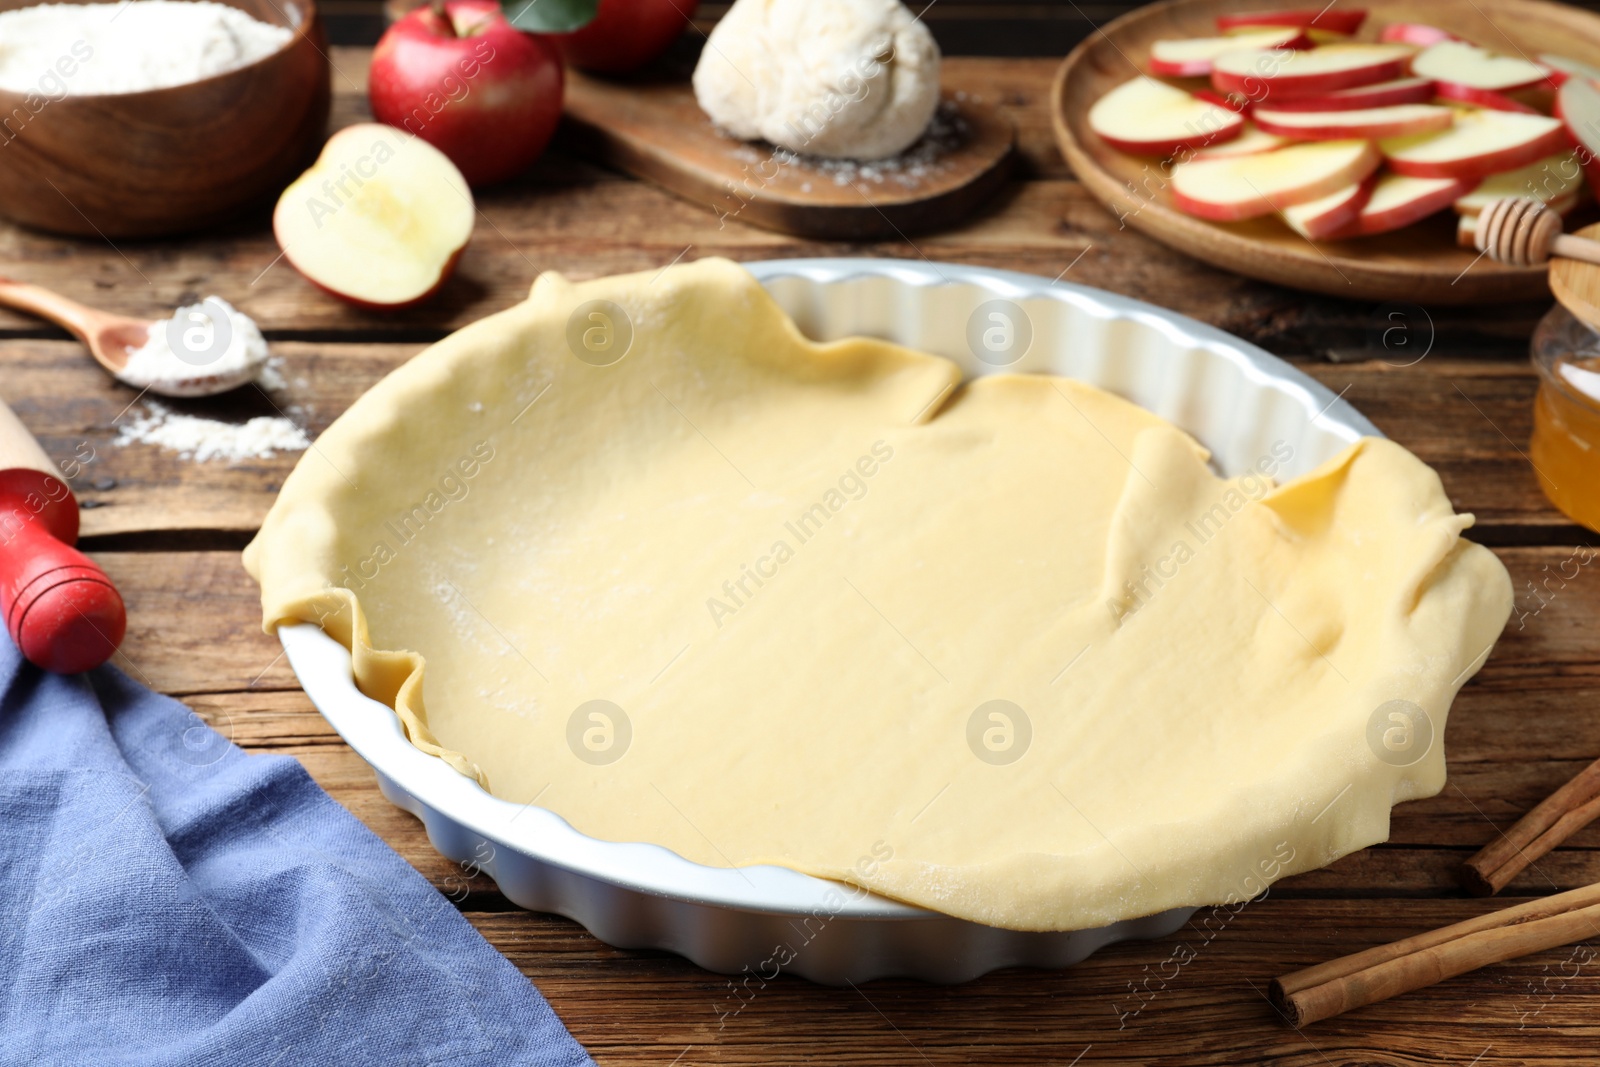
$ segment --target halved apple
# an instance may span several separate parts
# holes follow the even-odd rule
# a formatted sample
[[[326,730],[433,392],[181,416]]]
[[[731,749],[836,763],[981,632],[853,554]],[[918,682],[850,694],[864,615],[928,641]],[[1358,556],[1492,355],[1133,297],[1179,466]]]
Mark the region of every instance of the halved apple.
[[[1380,42],[1405,44],[1426,48],[1442,42],[1464,40],[1454,34],[1434,26],[1418,23],[1395,23],[1384,27],[1378,38]]]
[[[1301,30],[1294,28],[1272,29],[1233,36],[1168,40],[1157,40],[1151,47],[1147,68],[1151,75],[1174,77],[1206,76],[1211,73],[1213,60],[1220,54],[1241,49],[1299,49],[1312,47],[1312,42]]]
[[[1191,150],[1234,138],[1243,130],[1244,118],[1236,112],[1206,101],[1152,78],[1141,76],[1119,85],[1095,102],[1088,112],[1089,127],[1111,146],[1130,153],[1164,155]]]
[[[1425,49],[1416,56],[1412,64],[1412,73],[1435,81],[1479,89],[1505,91],[1531,86],[1548,79],[1550,73],[1547,68],[1518,57],[1501,55],[1462,41],[1443,41]]]
[[[1391,169],[1399,174],[1413,177],[1473,179],[1521,167],[1570,146],[1571,138],[1560,120],[1544,116],[1489,110],[1458,110],[1453,126],[1441,132],[1386,140],[1379,143]]]
[[[1322,93],[1404,77],[1413,50],[1405,45],[1382,44],[1336,44],[1309,50],[1245,50],[1223,54],[1213,61],[1212,85],[1220,92],[1240,94],[1256,102]]]
[[[1306,203],[1285,208],[1280,214],[1290,227],[1308,239],[1317,240],[1334,236],[1352,227],[1372,192],[1377,179],[1375,174],[1361,182],[1352,184],[1324,197]]]
[[[1600,68],[1567,57],[1546,53],[1539,55],[1538,60],[1550,70],[1549,80],[1558,87],[1570,77],[1584,78],[1593,81],[1600,81]]]
[[[1600,197],[1600,89],[1586,77],[1569,77],[1561,86],[1557,96],[1557,113],[1561,116],[1566,128],[1576,140],[1578,147],[1577,158],[1582,165],[1589,188]]]
[[[1354,34],[1363,23],[1367,13],[1365,9],[1351,8],[1336,10],[1332,4],[1319,8],[1251,12],[1218,16],[1215,23],[1220,32],[1229,33],[1262,27],[1277,27],[1314,28],[1342,35]]]
[[[1262,131],[1297,140],[1321,141],[1354,138],[1382,139],[1442,131],[1453,125],[1454,113],[1451,108],[1424,104],[1409,104],[1360,110],[1320,112],[1308,111],[1280,111],[1263,107],[1256,108],[1253,113],[1254,122]]]
[[[1297,144],[1274,151],[1243,156],[1189,161],[1174,168],[1171,186],[1175,204],[1187,213],[1207,219],[1227,221],[1256,217],[1321,198],[1364,179],[1378,167],[1381,159],[1373,144],[1365,139]]]
[[[433,294],[450,275],[472,232],[476,213],[469,186],[456,166],[437,148],[393,126],[368,123],[347,127],[330,137],[313,166],[286,188],[278,200],[273,218],[273,230],[286,259],[310,281],[332,294],[365,308],[388,309],[414,304]]]
[[[1410,104],[1428,103],[1435,98],[1434,83],[1427,78],[1409,77],[1327,92],[1271,101],[1270,106],[1276,111],[1335,111],[1354,110]]]
[[[1575,153],[1570,151],[1555,154],[1527,166],[1487,177],[1475,188],[1454,201],[1454,209],[1461,215],[1476,215],[1493,200],[1510,196],[1535,198],[1548,204],[1577,194],[1583,187],[1583,172]]]
[[[1369,236],[1400,229],[1446,208],[1471,186],[1471,182],[1449,178],[1421,178],[1384,172],[1378,179],[1369,197],[1351,228],[1337,236]]]
[[[1244,130],[1235,138],[1226,142],[1204,148],[1195,153],[1194,159],[1222,158],[1256,154],[1281,148],[1291,143],[1290,139],[1267,133],[1259,129],[1250,123],[1246,123]]]

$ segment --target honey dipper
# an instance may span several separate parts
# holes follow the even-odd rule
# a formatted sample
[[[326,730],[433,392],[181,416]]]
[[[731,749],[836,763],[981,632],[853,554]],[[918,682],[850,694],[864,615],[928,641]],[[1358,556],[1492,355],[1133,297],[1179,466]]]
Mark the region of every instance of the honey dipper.
[[[1474,240],[1476,247],[1494,260],[1516,266],[1533,267],[1549,263],[1549,279],[1553,294],[1574,315],[1596,330],[1600,330],[1600,253],[1600,226],[1589,226],[1579,235],[1564,234],[1562,217],[1538,199],[1523,197],[1505,197],[1489,202],[1478,217]]]
[[[1479,215],[1474,239],[1477,248],[1498,261],[1517,266],[1540,266],[1553,256],[1600,265],[1600,241],[1564,234],[1562,217],[1538,199],[1523,197],[1505,197],[1490,202]]]

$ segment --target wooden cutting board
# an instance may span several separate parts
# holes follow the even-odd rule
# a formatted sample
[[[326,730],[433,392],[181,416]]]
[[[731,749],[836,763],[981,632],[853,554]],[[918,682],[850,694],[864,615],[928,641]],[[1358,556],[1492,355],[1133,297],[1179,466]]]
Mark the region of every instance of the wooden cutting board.
[[[648,82],[609,81],[569,70],[565,101],[568,142],[590,157],[658,185],[712,212],[722,223],[732,220],[805,237],[839,240],[891,239],[955,224],[987,201],[1005,181],[1013,156],[1015,131],[1010,121],[992,107],[948,93],[927,137],[896,159],[879,163],[822,160],[781,151],[766,143],[739,141],[717,130],[698,106],[688,81]]]
[[[1084,40],[1063,62],[1050,96],[1056,139],[1070,167],[1089,191],[1128,226],[1203,261],[1254,278],[1342,297],[1457,305],[1540,299],[1548,295],[1545,269],[1502,265],[1455,245],[1456,218],[1451,211],[1386,235],[1340,241],[1310,243],[1273,216],[1234,223],[1216,223],[1186,215],[1173,206],[1160,158],[1131,155],[1111,148],[1088,128],[1087,110],[1103,93],[1142,72],[1154,40],[1215,35],[1216,15],[1258,9],[1306,6],[1274,0],[1169,0],[1130,12]],[[1367,19],[1356,39],[1371,40],[1390,22],[1420,22],[1438,26],[1494,51],[1534,56],[1545,51],[1600,65],[1600,17],[1574,7],[1537,0],[1369,0]],[[1192,89],[1205,85],[1202,79],[1173,80]]]

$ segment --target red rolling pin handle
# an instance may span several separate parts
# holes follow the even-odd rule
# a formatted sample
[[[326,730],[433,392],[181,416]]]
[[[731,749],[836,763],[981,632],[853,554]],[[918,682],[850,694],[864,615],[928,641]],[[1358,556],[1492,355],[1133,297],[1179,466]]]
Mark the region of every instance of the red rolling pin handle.
[[[82,672],[104,663],[115,651],[125,635],[126,615],[120,595],[101,569],[73,547],[78,531],[78,504],[66,484],[51,474],[32,468],[0,469],[0,614],[12,639],[28,660],[46,670],[66,674]]]

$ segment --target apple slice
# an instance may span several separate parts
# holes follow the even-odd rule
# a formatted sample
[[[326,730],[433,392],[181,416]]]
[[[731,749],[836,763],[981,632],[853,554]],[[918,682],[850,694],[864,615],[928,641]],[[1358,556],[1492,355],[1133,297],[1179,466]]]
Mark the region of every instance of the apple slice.
[[[1271,108],[1280,111],[1333,111],[1354,110],[1410,104],[1423,104],[1431,102],[1435,97],[1434,83],[1430,79],[1410,77],[1328,92],[1271,101]]]
[[[1562,56],[1545,53],[1538,57],[1539,61],[1550,70],[1550,81],[1558,87],[1570,77],[1584,78],[1593,81],[1600,81],[1600,69],[1589,64]]]
[[[1425,48],[1444,42],[1459,42],[1463,39],[1443,29],[1430,25],[1418,23],[1395,23],[1384,27],[1378,38],[1380,42],[1405,44]]]
[[[1471,186],[1471,182],[1452,178],[1420,178],[1399,174],[1385,173],[1379,177],[1368,200],[1362,208],[1353,226],[1338,237],[1369,236],[1400,229],[1448,207]]]
[[[1213,61],[1212,86],[1220,92],[1238,93],[1256,102],[1322,93],[1399,78],[1405,75],[1413,50],[1407,46],[1388,44],[1336,44],[1309,50],[1246,50],[1223,54]]]
[[[1372,143],[1363,139],[1299,144],[1277,150],[1245,156],[1190,161],[1173,168],[1171,188],[1176,205],[1187,213],[1207,219],[1229,221],[1257,217],[1320,198],[1364,179],[1378,167],[1381,158]]]
[[[1286,208],[1281,212],[1284,221],[1294,230],[1311,241],[1334,236],[1354,225],[1376,182],[1376,174],[1361,182],[1352,184],[1322,198]]]
[[[1262,131],[1249,122],[1240,135],[1232,140],[1204,148],[1195,153],[1194,159],[1224,158],[1236,156],[1251,155],[1278,149],[1292,143],[1289,139]]]
[[[1544,116],[1489,110],[1458,110],[1453,126],[1442,132],[1385,140],[1380,145],[1391,169],[1398,174],[1422,178],[1447,178],[1474,179],[1527,165],[1571,145],[1571,138],[1560,120]]]
[[[1586,77],[1570,77],[1560,86],[1555,108],[1578,145],[1577,157],[1582,164],[1589,188],[1600,197],[1600,89]]]
[[[1334,10],[1332,5],[1320,8],[1298,9],[1255,12],[1218,16],[1216,22],[1217,29],[1225,34],[1263,27],[1291,27],[1303,29],[1314,28],[1346,36],[1355,33],[1363,23],[1367,13],[1365,9],[1353,8]]]
[[[1213,60],[1221,54],[1242,49],[1299,49],[1312,47],[1312,42],[1301,30],[1294,28],[1272,29],[1233,36],[1156,41],[1151,47],[1147,68],[1151,75],[1174,77],[1207,76],[1211,73]]]
[[[1440,82],[1478,89],[1504,91],[1528,87],[1548,79],[1550,73],[1547,68],[1517,57],[1500,55],[1462,41],[1444,41],[1424,49],[1412,62],[1412,73]]]
[[[1304,111],[1279,111],[1260,106],[1253,111],[1254,122],[1263,131],[1296,140],[1324,141],[1351,138],[1382,139],[1443,131],[1453,124],[1454,112],[1448,107],[1425,104],[1410,104],[1359,110],[1322,112]]]
[[[417,303],[434,293],[450,275],[474,228],[475,208],[467,182],[453,163],[435,147],[395,127],[367,122],[344,128],[328,139],[315,163],[283,191],[273,214],[273,230],[286,259],[310,281],[334,295],[369,309],[390,309]]]
[[[1526,167],[1489,176],[1474,189],[1456,200],[1453,206],[1459,215],[1477,215],[1490,201],[1509,196],[1531,197],[1549,203],[1574,195],[1583,188],[1583,173],[1575,152],[1556,153]]]
[[[1238,113],[1242,115],[1248,116],[1253,108],[1253,102],[1239,95],[1223,94],[1210,89],[1198,89],[1193,92],[1194,97]]]
[[[1461,247],[1476,249],[1475,235],[1477,230],[1478,214],[1462,215],[1458,220],[1457,235],[1457,242]],[[1582,201],[1581,195],[1569,194],[1568,195],[1548,201],[1546,206],[1566,218]]]
[[[1243,130],[1244,118],[1232,110],[1201,100],[1186,92],[1151,78],[1140,76],[1111,90],[1094,103],[1088,114],[1089,127],[1107,143],[1123,151],[1139,154],[1169,155],[1232,139]]]
[[[1543,114],[1537,109],[1500,91],[1481,89],[1452,82],[1436,82],[1435,87],[1437,99],[1452,104],[1462,104],[1494,110],[1531,114]]]

